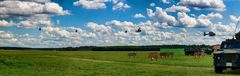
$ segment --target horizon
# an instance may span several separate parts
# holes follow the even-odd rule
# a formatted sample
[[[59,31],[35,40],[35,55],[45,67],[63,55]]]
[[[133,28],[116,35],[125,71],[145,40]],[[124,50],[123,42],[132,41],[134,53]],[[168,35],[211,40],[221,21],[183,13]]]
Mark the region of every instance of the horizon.
[[[0,47],[19,47],[42,48],[76,47],[85,46],[123,46],[160,45],[203,45],[210,45],[219,44],[226,39],[231,39],[235,32],[239,31],[238,27],[236,31],[234,30],[240,19],[240,10],[238,4],[240,4],[240,0],[17,0],[13,1],[3,0],[0,3]],[[212,32],[211,31],[217,34],[213,37],[207,36],[203,36],[203,32]],[[141,32],[134,32],[140,28],[141,28]]]

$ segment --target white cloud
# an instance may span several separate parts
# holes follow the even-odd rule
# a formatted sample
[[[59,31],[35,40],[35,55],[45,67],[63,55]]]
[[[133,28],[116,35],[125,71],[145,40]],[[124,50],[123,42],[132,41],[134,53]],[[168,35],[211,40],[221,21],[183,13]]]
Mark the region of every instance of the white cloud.
[[[147,13],[149,17],[154,19],[158,21],[160,23],[164,23],[165,22],[169,25],[173,25],[173,26],[177,24],[177,21],[174,16],[168,15],[162,8],[158,7],[156,7],[156,12],[152,12],[154,11],[150,9],[147,9]]]
[[[147,9],[147,13],[148,17],[154,17],[155,14],[152,9]]]
[[[101,25],[91,22],[90,22],[86,24],[86,26],[93,30],[95,32],[103,32],[107,33],[111,31],[112,30],[110,26]]]
[[[56,28],[52,27],[46,27],[41,29],[46,33],[49,34],[59,35],[61,37],[68,37],[72,34],[70,32],[61,28],[55,27]]]
[[[14,23],[15,25],[19,26],[23,26],[30,27],[38,25],[51,25],[50,17],[53,16],[67,15],[71,13],[67,10],[65,10],[60,6],[56,3],[52,2],[49,0],[13,0],[15,1],[3,0],[5,1],[0,1],[0,18],[13,20],[16,22],[10,22],[10,24],[7,23],[3,20],[1,21],[5,23],[4,25],[9,25]]]
[[[211,27],[213,24],[210,20],[214,18],[217,19],[222,19],[222,15],[218,13],[211,13],[207,15],[202,14],[199,16],[198,16],[197,20],[199,24],[197,24],[201,27]]]
[[[216,32],[225,32],[233,33],[234,29],[233,31],[233,27],[232,29],[230,25],[224,25],[224,24],[220,22],[218,23],[213,25],[213,27],[211,29]],[[219,34],[221,33],[217,33]]]
[[[96,34],[91,32],[89,33],[84,33],[83,32],[82,37],[91,38],[96,38]]]
[[[224,11],[226,6],[225,5],[223,1],[224,0],[180,0],[180,2],[178,4],[182,5],[187,6],[193,7],[199,9],[208,9],[220,11]]]
[[[90,9],[101,9],[106,8],[106,6],[105,2],[110,2],[107,0],[80,0],[73,3],[75,6],[83,6],[83,8]]]
[[[190,16],[183,11],[178,13],[176,18],[168,14],[167,12],[168,11],[156,6],[156,12],[151,9],[147,9],[147,15],[152,19],[144,22],[136,23],[129,21],[122,21],[114,20],[108,21],[103,24],[100,24],[92,22],[89,22],[82,28],[86,27],[90,29],[84,30],[80,28],[72,27],[58,27],[48,26],[53,24],[52,23],[49,18],[50,16],[55,15],[62,15],[64,14],[55,12],[61,12],[66,11],[57,6],[46,9],[45,11],[48,11],[48,13],[37,14],[34,12],[25,12],[17,11],[22,15],[27,15],[31,16],[24,19],[15,24],[19,26],[26,27],[30,27],[40,25],[47,25],[47,27],[43,27],[41,32],[39,36],[31,37],[31,35],[21,36],[15,37],[12,33],[8,32],[2,33],[0,30],[0,45],[7,45],[2,43],[15,43],[20,45],[18,46],[25,46],[48,47],[67,47],[71,46],[75,47],[82,46],[87,46],[92,45],[90,46],[117,45],[149,45],[158,44],[156,45],[163,44],[161,45],[168,44],[212,44],[219,43],[224,37],[211,38],[207,39],[203,37],[199,30],[194,28],[188,29],[181,28],[181,29],[177,28],[170,28],[173,26],[189,27],[193,27],[204,26],[209,28],[215,32],[220,33],[228,32],[232,31],[229,25],[221,23],[215,24],[210,20],[214,18],[219,19],[223,18],[220,13],[211,13],[207,15],[194,16]],[[116,4],[116,6],[121,4],[121,8],[117,8],[114,10],[119,10],[123,8],[126,4],[117,1],[111,1]],[[4,20],[0,20],[0,25],[4,26],[10,23]],[[134,32],[141,26],[142,32],[140,33]],[[175,11],[184,10],[182,9],[178,9],[178,6],[175,6]],[[95,0],[100,2],[105,3],[106,0]],[[145,17],[141,14],[135,14],[139,17]],[[233,16],[232,19],[233,21],[239,18]],[[44,2],[38,5],[46,5],[45,1]],[[31,10],[37,11],[40,9],[28,9]],[[176,32],[176,29],[181,30]],[[6,15],[4,18],[8,18]],[[75,30],[79,30],[76,33]],[[129,31],[126,34],[125,31]],[[14,45],[12,44],[6,44],[9,45]],[[80,6],[85,6],[81,4]],[[1,12],[6,12],[5,10]],[[26,17],[22,16],[20,17]],[[46,1],[47,2],[52,2]]]
[[[132,22],[127,21],[123,21],[113,20],[111,21],[107,21],[105,24],[105,25],[110,26],[116,29],[117,30],[128,31],[132,32],[135,31],[136,28],[132,28],[137,25]]]
[[[120,31],[113,34],[116,36],[123,37],[127,37],[127,33],[124,32],[124,31]]]
[[[134,24],[133,22],[125,21],[111,20],[113,21],[107,21],[104,25],[95,23],[94,22],[90,22],[86,24],[86,27],[90,28],[92,30],[84,30],[80,28],[72,27],[50,27],[52,26],[42,28],[42,31],[39,37],[28,35],[23,35],[16,37],[12,34],[8,32],[5,32],[6,34],[0,32],[0,35],[5,35],[0,37],[0,45],[9,45],[13,46],[38,47],[71,47],[86,46],[90,46],[118,45],[156,45],[163,44],[161,45],[168,44],[213,44],[221,42],[225,37],[216,37],[216,39],[212,38],[207,39],[200,34],[199,33],[198,29],[194,29],[174,28],[175,29],[179,29],[180,31],[181,32],[177,32],[172,29],[173,28],[164,29],[158,28],[164,25],[167,25],[167,23],[159,23],[150,21],[142,22]],[[232,31],[228,26],[221,23],[217,23],[219,24],[214,24],[212,28],[211,28],[215,33],[214,29],[215,29],[217,33],[223,32]],[[178,14],[182,16],[180,17],[183,18],[188,17],[193,18],[182,12]],[[141,27],[142,31],[141,33],[136,33],[135,30],[139,28],[137,27]],[[125,34],[125,29],[117,29],[119,28],[123,28],[130,29],[127,34],[126,32]],[[3,42],[12,43],[16,43],[15,45],[11,44],[1,44]],[[80,30],[76,33],[75,30]],[[191,32],[186,32],[191,29]],[[103,32],[107,32],[107,34],[105,33]]]
[[[178,15],[178,22],[180,27],[206,27],[204,28],[209,27],[210,27],[214,24],[211,22],[211,19],[215,19],[213,18],[218,19],[222,19],[222,15],[219,13],[210,13],[207,15],[202,14],[197,17],[198,18],[191,17],[184,12],[179,12]]]
[[[3,46],[11,46],[9,47],[14,46],[16,46],[20,44],[18,41],[18,40],[14,35],[14,34],[8,31],[0,31],[0,45]]]
[[[0,17],[6,17],[4,18],[12,16],[15,17],[29,17],[33,16],[37,14],[41,14],[56,15],[64,15],[69,14],[69,12],[65,10],[57,4],[55,3],[49,3],[51,2],[43,3],[44,4],[35,2],[18,1],[17,1],[0,1],[0,12],[1,16]]]
[[[0,20],[0,27],[14,26],[13,25],[15,24],[13,22],[9,22],[5,20]]]
[[[14,0],[17,1],[28,1],[41,2],[50,2],[50,0]],[[7,1],[8,0],[6,0],[6,1]]]
[[[197,19],[198,23],[198,27],[212,27],[210,26],[214,24],[209,20],[211,19],[205,19],[199,18]]]
[[[170,7],[165,9],[167,12],[174,12],[178,11],[185,12],[190,12],[190,9],[184,6],[176,6],[174,5]]]
[[[154,3],[150,3],[151,8],[152,7],[155,7],[157,5]]]
[[[129,6],[129,5],[122,2],[120,2],[118,3],[112,7],[112,10],[122,10],[131,8],[131,6]]]
[[[14,38],[14,36],[11,32],[1,31],[0,32],[0,39],[9,39]]]
[[[196,19],[189,16],[187,14],[183,12],[179,12],[178,15],[178,17],[180,25],[183,25],[185,27],[195,27],[198,23]]]
[[[207,16],[202,14],[197,18],[210,19],[211,18],[222,19],[223,16],[219,13],[211,13],[209,14]]]
[[[154,23],[150,21],[145,21],[147,22],[141,22],[138,24],[136,25],[138,26],[142,29],[141,30],[146,32],[147,31],[155,31],[159,28],[156,28],[160,25],[155,25]]]
[[[74,6],[81,6],[86,9],[102,9],[107,8],[107,4],[105,3],[110,3],[111,1],[114,5],[112,8],[112,10],[122,10],[131,8],[132,7],[127,4],[122,2],[124,1],[117,0],[79,0],[73,3]]]
[[[48,26],[52,26],[50,25],[52,24],[50,20],[35,20],[37,21],[29,20],[25,20],[27,21],[22,21],[17,25],[20,27],[34,27],[38,25]]]
[[[145,18],[145,16],[140,13],[135,14],[133,17],[136,18]]]
[[[63,8],[56,3],[46,3],[44,6],[44,12],[51,13],[49,14],[63,15],[70,14],[69,11],[63,10]]]
[[[235,23],[237,23],[240,19],[240,15],[239,17],[232,15],[229,16],[231,21]]]
[[[122,21],[115,20],[110,21],[106,22],[106,25],[114,26],[125,27],[131,27],[135,25],[134,23],[126,21],[120,22]]]
[[[170,4],[169,0],[162,0],[162,2],[166,4]]]

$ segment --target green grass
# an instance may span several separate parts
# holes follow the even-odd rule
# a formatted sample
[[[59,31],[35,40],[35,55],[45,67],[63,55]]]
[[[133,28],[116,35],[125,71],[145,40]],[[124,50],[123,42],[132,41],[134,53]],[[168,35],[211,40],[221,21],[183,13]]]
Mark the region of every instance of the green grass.
[[[147,58],[148,52],[141,51],[137,53],[137,57],[134,59],[130,59],[126,56],[128,52],[104,52],[82,51],[33,51],[13,51],[15,50],[9,51],[0,51],[0,76],[225,76],[240,75],[239,71],[225,71],[225,74],[215,74],[214,71],[212,56],[207,55],[201,58],[196,58],[189,56],[184,56],[182,49],[161,49],[161,52],[175,52],[175,56],[172,58],[160,59],[156,61],[152,61]]]

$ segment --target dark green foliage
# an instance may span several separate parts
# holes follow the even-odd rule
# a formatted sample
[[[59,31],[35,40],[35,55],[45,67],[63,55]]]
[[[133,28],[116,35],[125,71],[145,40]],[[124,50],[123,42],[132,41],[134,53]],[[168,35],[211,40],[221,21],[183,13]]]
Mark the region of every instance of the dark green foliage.
[[[209,48],[211,46],[207,45],[150,45],[146,46],[98,46],[100,47],[94,46],[88,46],[74,47],[58,48],[35,48],[19,47],[0,47],[0,49],[9,50],[52,50],[56,51],[54,50],[59,51],[159,51],[160,49],[169,48],[191,48],[189,47],[193,48],[200,47],[200,48],[207,47]]]

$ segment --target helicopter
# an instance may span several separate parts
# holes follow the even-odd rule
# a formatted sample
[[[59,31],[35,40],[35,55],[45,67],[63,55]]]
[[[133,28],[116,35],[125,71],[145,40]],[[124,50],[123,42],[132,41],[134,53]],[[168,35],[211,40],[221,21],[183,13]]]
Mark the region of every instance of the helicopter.
[[[137,32],[141,32],[142,31],[140,27],[139,26],[138,30],[134,31]]]
[[[40,31],[43,29],[41,28],[37,29]]]
[[[206,36],[207,35],[212,36],[216,36],[216,34],[214,32],[210,31],[211,32],[206,33],[208,32],[204,32],[203,35]]]

